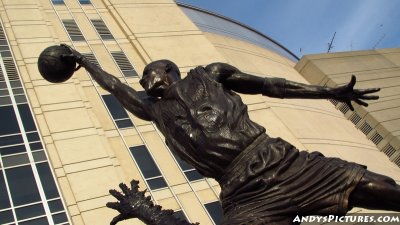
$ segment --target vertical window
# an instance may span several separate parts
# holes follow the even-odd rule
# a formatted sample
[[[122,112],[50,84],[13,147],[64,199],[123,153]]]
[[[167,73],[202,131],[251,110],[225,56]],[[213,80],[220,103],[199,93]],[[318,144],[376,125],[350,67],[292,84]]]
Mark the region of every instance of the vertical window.
[[[76,23],[73,19],[67,19],[62,21],[72,41],[85,41],[85,39]]]
[[[135,159],[139,167],[149,186],[149,188],[153,190],[165,187],[167,187],[167,185],[164,179],[161,174],[161,173],[152,157],[151,156],[147,148],[143,145],[140,146],[130,147],[130,151]]]
[[[11,194],[12,200],[15,206],[27,204],[40,201],[41,200],[32,170],[30,166],[23,166],[21,167],[13,168],[5,170]]]
[[[12,56],[3,28],[0,22],[0,58],[2,58],[2,62],[0,70],[0,116],[2,124],[0,126],[0,169],[0,224],[9,224],[32,225],[36,224],[41,225],[49,224],[50,215],[46,215],[45,208],[50,205],[46,197],[54,201],[60,201],[61,205],[58,212],[52,213],[51,217],[55,220],[56,217],[61,224],[68,224],[68,218],[61,215],[66,214],[50,167],[40,139],[30,107],[28,103],[18,71],[17,66]],[[34,161],[30,161],[27,151],[33,154]],[[26,144],[29,144],[29,148],[25,148]],[[45,196],[39,194],[43,191]],[[19,116],[22,120],[16,120]],[[10,100],[14,99],[15,103]],[[27,139],[28,143],[23,140]]]
[[[126,111],[118,100],[112,95],[102,95],[103,99],[110,113],[118,128],[124,128],[133,127],[133,124],[128,115]]]
[[[8,196],[7,188],[6,187],[5,180],[3,174],[3,172],[4,171],[0,170],[0,212],[3,209],[9,208],[10,206],[10,202]]]
[[[205,178],[195,169],[195,168],[188,164],[184,161],[178,156],[174,154],[173,154],[181,169],[182,170],[189,181],[193,181],[201,179]]]
[[[204,205],[206,209],[216,225],[220,225],[223,217],[223,211],[221,206],[219,202],[217,201],[213,202],[212,202],[205,204]]]
[[[111,52],[111,54],[118,66],[126,78],[127,77],[137,77],[138,75],[137,73],[128,59],[124,53],[125,52],[119,51],[117,52]]]
[[[52,0],[52,2],[55,6],[56,5],[64,4],[64,0]]]
[[[105,24],[101,19],[92,19],[91,21],[101,38],[103,40],[113,40],[114,38],[109,30]]]
[[[175,211],[173,215],[175,216],[173,217],[175,217],[184,221],[185,221],[189,222],[182,210],[177,210],[179,211]]]
[[[101,67],[99,63],[93,53],[82,53],[82,55],[86,57],[90,62],[101,68]]]
[[[13,107],[11,106],[4,106],[0,107],[0,113],[2,124],[0,127],[0,136],[14,133],[19,133],[20,131],[18,124]]]
[[[91,4],[90,0],[79,0],[80,4]]]

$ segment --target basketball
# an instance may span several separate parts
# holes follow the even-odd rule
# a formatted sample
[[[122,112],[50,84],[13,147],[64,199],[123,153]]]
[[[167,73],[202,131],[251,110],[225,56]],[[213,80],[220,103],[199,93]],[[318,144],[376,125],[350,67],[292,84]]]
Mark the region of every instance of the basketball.
[[[70,59],[62,59],[60,55],[67,54],[72,54],[67,48],[61,46],[55,45],[56,46],[51,46],[43,50],[38,59],[38,67],[39,71],[43,78],[50,82],[55,83],[60,83],[65,81],[69,79],[73,74],[75,70],[76,62]]]

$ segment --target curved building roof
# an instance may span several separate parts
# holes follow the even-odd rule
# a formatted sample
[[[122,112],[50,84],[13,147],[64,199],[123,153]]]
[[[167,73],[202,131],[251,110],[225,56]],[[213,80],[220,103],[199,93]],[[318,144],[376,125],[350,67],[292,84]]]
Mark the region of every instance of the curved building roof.
[[[296,55],[279,43],[266,35],[254,29],[239,22],[224,16],[199,8],[189,5],[178,2],[177,3],[189,18],[198,26],[201,31],[207,32],[214,33],[242,40],[259,46],[270,50],[290,59],[296,63],[299,59]]]

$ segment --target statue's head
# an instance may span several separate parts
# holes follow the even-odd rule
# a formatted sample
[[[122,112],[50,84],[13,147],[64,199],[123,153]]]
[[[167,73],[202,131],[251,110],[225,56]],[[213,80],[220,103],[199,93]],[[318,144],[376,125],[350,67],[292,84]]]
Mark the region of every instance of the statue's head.
[[[139,81],[143,88],[144,88],[148,95],[155,97],[162,97],[166,89],[172,84],[177,81],[181,79],[180,71],[176,64],[169,60],[159,60],[152,62],[145,67],[143,73],[143,78]]]

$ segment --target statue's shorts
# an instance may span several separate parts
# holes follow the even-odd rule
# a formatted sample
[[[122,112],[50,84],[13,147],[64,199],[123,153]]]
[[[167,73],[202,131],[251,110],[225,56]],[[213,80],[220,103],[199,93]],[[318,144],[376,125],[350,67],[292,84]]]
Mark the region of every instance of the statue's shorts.
[[[220,196],[224,213],[223,225],[249,224],[293,224],[294,218],[298,215],[344,215],[349,209],[348,202],[350,194],[354,189],[366,171],[364,166],[339,159],[324,157],[320,152],[312,152],[300,151],[287,142],[279,138],[270,138],[266,134],[262,134],[229,165],[223,177],[218,180],[222,189]]]

